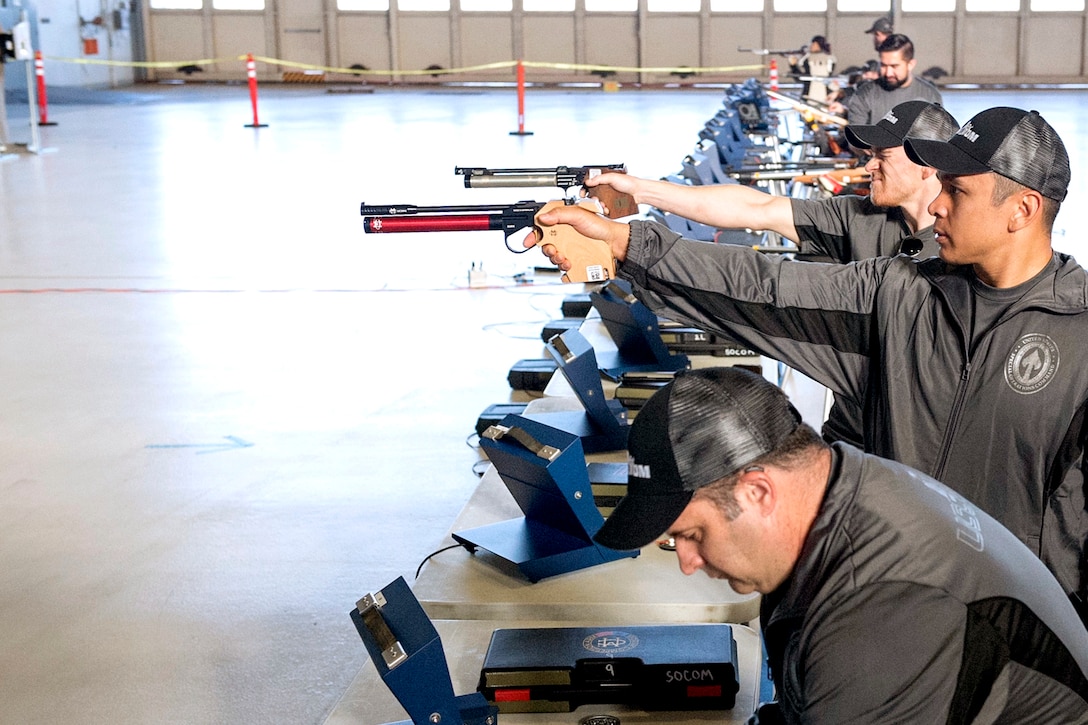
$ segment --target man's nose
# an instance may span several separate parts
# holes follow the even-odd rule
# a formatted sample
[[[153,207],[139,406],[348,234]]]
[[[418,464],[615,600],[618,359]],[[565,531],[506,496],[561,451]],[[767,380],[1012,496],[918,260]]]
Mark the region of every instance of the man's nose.
[[[676,552],[680,569],[686,575],[691,575],[695,573],[703,566],[703,562],[692,544],[678,540],[676,544]]]

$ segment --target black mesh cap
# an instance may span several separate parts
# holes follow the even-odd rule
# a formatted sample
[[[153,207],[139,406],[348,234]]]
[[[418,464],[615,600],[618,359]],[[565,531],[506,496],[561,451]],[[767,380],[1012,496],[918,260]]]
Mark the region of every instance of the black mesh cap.
[[[726,477],[777,448],[801,424],[801,417],[782,391],[761,376],[737,367],[684,371],[647,401],[633,422],[628,439],[628,492],[594,537],[599,544],[617,550],[635,550],[649,544],[677,520],[697,489]]]
[[[993,172],[1017,182],[1059,202],[1065,199],[1070,179],[1069,159],[1064,144],[1056,132],[1037,112],[999,106],[980,112],[945,142],[908,137],[903,146],[913,162],[955,175],[970,175]]]
[[[875,20],[869,29],[864,32],[868,34],[879,32],[885,33],[890,35],[894,33],[894,28],[892,20],[886,16],[882,16]]]
[[[902,146],[907,137],[945,141],[955,133],[959,126],[955,118],[939,104],[921,100],[910,100],[897,105],[874,125],[846,125],[845,130],[846,136],[851,145],[862,149],[877,148],[890,148]]]

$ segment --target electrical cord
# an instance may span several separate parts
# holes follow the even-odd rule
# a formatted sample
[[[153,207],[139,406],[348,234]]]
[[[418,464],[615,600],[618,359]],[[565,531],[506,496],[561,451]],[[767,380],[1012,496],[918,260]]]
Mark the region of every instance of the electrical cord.
[[[420,563],[415,573],[415,578],[419,578],[418,577],[424,564],[431,558],[441,553],[451,549],[460,548],[461,544],[454,544],[435,551],[424,558]]]

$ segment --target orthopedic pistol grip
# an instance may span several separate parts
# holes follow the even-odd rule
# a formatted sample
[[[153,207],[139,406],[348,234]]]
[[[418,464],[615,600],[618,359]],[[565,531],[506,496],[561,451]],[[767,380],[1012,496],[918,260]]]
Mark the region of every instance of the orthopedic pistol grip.
[[[563,274],[563,281],[568,283],[581,282],[602,282],[615,278],[615,263],[610,246],[606,241],[589,238],[579,233],[571,226],[566,224],[542,225],[537,220],[536,229],[540,238],[536,246],[551,244],[571,263],[571,269]],[[549,202],[542,207],[534,219],[538,219],[540,215],[554,208],[565,205],[563,200]],[[579,203],[585,208],[595,213],[599,211],[595,204],[587,203]]]

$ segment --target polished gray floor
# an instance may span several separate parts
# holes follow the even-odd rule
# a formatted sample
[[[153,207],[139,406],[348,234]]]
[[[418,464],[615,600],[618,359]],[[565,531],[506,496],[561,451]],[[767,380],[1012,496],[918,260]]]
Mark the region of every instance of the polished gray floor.
[[[261,129],[254,129],[245,86],[144,86],[51,107],[40,155],[20,152],[0,158],[0,684],[0,723],[322,723],[366,660],[347,613],[360,595],[413,572],[451,522],[477,483],[471,435],[480,410],[510,397],[505,374],[518,358],[541,356],[540,328],[571,290],[532,270],[541,257],[508,253],[499,234],[364,236],[357,206],[367,203],[465,204],[549,197],[549,190],[465,190],[454,165],[503,167],[625,162],[636,175],[674,173],[721,102],[721,91],[650,92],[540,91],[528,95],[525,137],[518,135],[513,91],[328,92],[322,88],[261,88]],[[1060,128],[1074,156],[1075,193],[1060,218],[1056,245],[1077,253],[1086,166],[1085,95],[1072,91],[974,92],[947,93],[947,106],[962,120],[990,104],[1038,108]],[[25,109],[8,104],[13,141],[28,138]],[[466,289],[466,272],[476,262],[488,273],[488,288]]]

